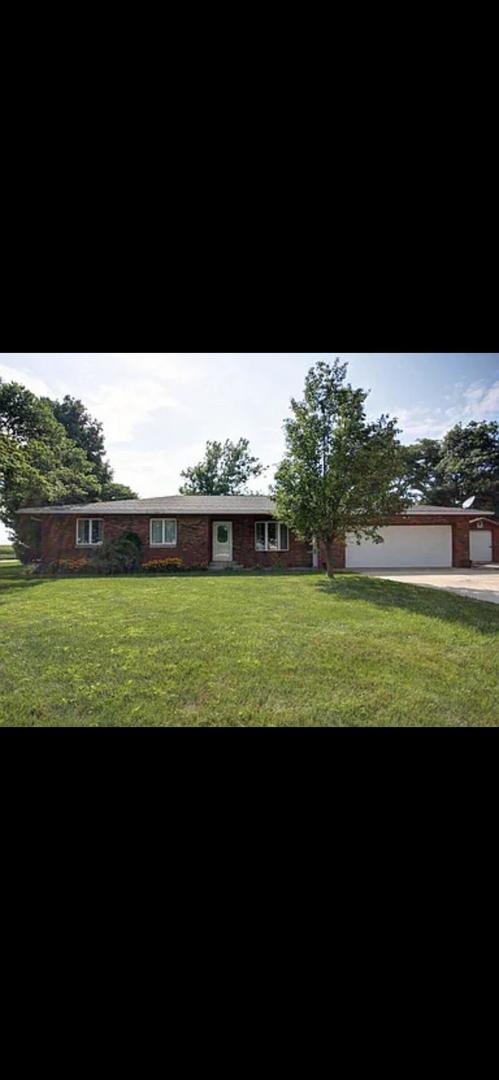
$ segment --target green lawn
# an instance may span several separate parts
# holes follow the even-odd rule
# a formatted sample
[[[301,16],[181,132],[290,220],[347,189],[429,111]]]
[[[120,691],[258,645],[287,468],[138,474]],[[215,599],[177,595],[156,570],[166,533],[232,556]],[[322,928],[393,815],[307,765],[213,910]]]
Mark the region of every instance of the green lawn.
[[[105,578],[27,581],[17,565],[0,565],[0,722],[4,725],[208,725],[212,726],[499,725],[499,607],[413,586],[342,574],[331,584],[321,575],[306,574]]]

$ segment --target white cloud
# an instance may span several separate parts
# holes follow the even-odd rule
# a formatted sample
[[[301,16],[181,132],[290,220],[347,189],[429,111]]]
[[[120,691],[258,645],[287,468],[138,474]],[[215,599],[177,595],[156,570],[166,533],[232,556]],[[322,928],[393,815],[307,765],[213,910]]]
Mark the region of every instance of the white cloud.
[[[460,402],[446,408],[431,408],[418,405],[408,409],[398,408],[392,409],[392,415],[397,416],[402,433],[401,437],[403,442],[409,442],[424,438],[441,438],[450,428],[459,423],[467,424],[471,421],[478,421],[499,418],[499,380],[490,385],[483,381],[471,383],[467,385],[463,382],[456,384],[455,389]],[[445,400],[456,400],[456,396],[445,395]]]
[[[464,396],[468,403],[465,409],[465,414],[473,419],[479,419],[495,415],[499,415],[499,380],[489,386],[485,382],[474,383],[464,392]]]
[[[24,386],[33,393],[40,396],[54,396],[54,390],[45,380],[34,374],[21,368],[15,368],[7,364],[0,363],[0,377],[6,382],[16,382]]]
[[[207,372],[207,354],[140,353],[113,353],[105,355],[106,361],[119,361],[119,373],[132,377],[148,375],[161,383],[174,383],[181,385],[199,381]]]
[[[458,420],[453,419],[454,409],[443,410],[439,409],[432,410],[419,405],[411,409],[395,408],[390,414],[398,418],[398,427],[402,430],[401,438],[403,442],[411,442],[423,438],[440,438]]]
[[[180,405],[165,386],[155,380],[139,378],[132,379],[124,379],[116,384],[104,384],[86,395],[85,402],[91,414],[103,423],[107,444],[131,442],[139,426],[147,422],[153,413],[161,409],[180,409]]]
[[[180,472],[203,457],[204,445],[200,443],[194,443],[174,452],[163,450],[149,450],[120,447],[113,448],[109,458],[115,471],[115,481],[128,485],[143,498],[174,494],[178,491],[181,481]]]
[[[174,392],[192,383],[199,385],[208,373],[208,368],[198,363],[198,357],[194,357],[194,362],[179,354],[157,353],[113,353],[103,355],[103,363],[106,373],[106,382],[85,393],[85,402],[90,412],[103,422],[107,445],[131,442],[136,436],[138,429],[149,421],[154,413],[162,409],[188,411],[186,405],[181,404]]]

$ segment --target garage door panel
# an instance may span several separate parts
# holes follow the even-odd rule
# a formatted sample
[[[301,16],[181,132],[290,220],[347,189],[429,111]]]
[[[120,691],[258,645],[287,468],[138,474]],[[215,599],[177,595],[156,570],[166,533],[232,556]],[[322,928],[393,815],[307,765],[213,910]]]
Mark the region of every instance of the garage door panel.
[[[346,568],[397,568],[452,567],[452,526],[388,526],[379,530],[384,542],[376,545],[371,541],[362,541],[359,546],[353,537],[347,538],[346,559]]]

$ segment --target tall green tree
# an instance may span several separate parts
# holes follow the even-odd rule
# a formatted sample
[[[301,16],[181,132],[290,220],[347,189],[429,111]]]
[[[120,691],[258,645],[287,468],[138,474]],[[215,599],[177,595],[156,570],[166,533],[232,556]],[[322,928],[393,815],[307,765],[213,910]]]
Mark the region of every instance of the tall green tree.
[[[14,535],[22,552],[24,546],[30,547],[34,530],[31,524],[16,519],[16,512],[21,506],[32,505],[77,503],[99,498],[101,488],[93,467],[85,452],[69,438],[64,428],[55,418],[49,404],[39,399],[24,387],[16,383],[5,383],[0,378],[0,517]]]
[[[56,419],[64,427],[69,438],[84,451],[95,472],[100,484],[100,498],[104,501],[123,499],[137,498],[136,493],[126,485],[119,484],[114,481],[114,473],[110,465],[105,459],[105,441],[102,423],[91,416],[82,401],[67,394],[62,401],[56,400],[44,399],[50,406]]]
[[[475,495],[482,508],[494,510],[499,514],[499,424],[495,422],[472,422],[466,425],[457,424],[441,440],[425,439],[403,448],[404,466],[402,485],[409,497],[416,498],[424,503],[455,507],[460,506],[466,498]]]
[[[181,476],[186,478],[186,482],[179,490],[182,495],[231,495],[245,493],[248,481],[252,477],[260,476],[265,469],[259,460],[250,454],[248,439],[241,438],[235,443],[227,439],[223,444],[217,441],[207,442],[205,456],[201,462],[181,472]]]
[[[471,422],[466,425],[458,424],[447,433],[442,441],[442,454],[438,472],[441,483],[448,495],[455,505],[461,505],[463,500],[475,494],[483,509],[495,510],[499,515],[499,423],[494,422]]]
[[[434,439],[424,438],[411,445],[402,447],[403,474],[401,478],[401,486],[409,499],[414,502],[422,501],[431,502],[434,493],[440,486],[439,468],[442,455],[441,441]]]
[[[328,574],[332,576],[334,569],[334,544],[345,541],[349,533],[359,541],[366,537],[381,543],[379,528],[406,505],[398,487],[402,466],[401,452],[395,420],[382,416],[375,422],[367,422],[365,407],[368,391],[353,388],[346,381],[347,365],[336,359],[333,363],[319,362],[310,370],[306,378],[303,400],[291,400],[292,416],[285,421],[286,454],[276,473],[275,493],[278,517],[302,538],[324,543]]]

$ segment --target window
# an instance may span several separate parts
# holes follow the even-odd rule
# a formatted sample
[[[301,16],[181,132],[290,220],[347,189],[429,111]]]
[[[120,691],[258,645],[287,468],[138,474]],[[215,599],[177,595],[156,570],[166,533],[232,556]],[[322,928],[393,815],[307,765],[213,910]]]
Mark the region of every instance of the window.
[[[102,519],[88,518],[77,519],[76,542],[77,546],[97,546],[102,544],[103,540],[103,523]]]
[[[255,549],[258,551],[285,551],[289,550],[289,532],[288,528],[285,524],[273,521],[267,522],[257,522],[255,526]]]
[[[175,519],[151,519],[150,526],[150,546],[176,546],[177,542],[177,523]]]

